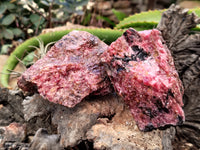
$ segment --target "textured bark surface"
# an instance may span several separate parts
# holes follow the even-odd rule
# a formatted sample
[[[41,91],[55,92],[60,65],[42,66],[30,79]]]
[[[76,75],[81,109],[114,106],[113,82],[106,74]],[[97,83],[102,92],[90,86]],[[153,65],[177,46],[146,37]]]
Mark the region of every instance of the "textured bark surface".
[[[128,108],[118,96],[114,95],[108,95],[110,96],[98,97],[94,97],[86,100],[79,104],[73,108],[69,108],[59,105],[52,104],[52,106],[49,110],[50,115],[52,119],[52,124],[57,126],[57,134],[60,135],[60,147],[74,147],[79,144],[83,140],[88,140],[94,142],[94,149],[122,149],[120,148],[129,149],[142,149],[145,147],[152,149],[172,148],[169,142],[171,140],[169,135],[164,131],[156,130],[152,132],[143,132],[139,131],[133,118]],[[29,105],[31,107],[39,105],[38,102],[45,101],[40,97],[38,97],[37,101],[33,104],[31,99],[28,100],[30,101]],[[30,109],[26,112],[31,114],[32,110]],[[163,143],[166,143],[168,140],[168,145],[164,145]],[[51,105],[51,104],[47,104],[47,107],[42,107],[46,108]],[[170,132],[173,138],[173,132]],[[40,112],[47,112],[45,110]]]
[[[199,87],[200,83],[200,33],[198,32],[191,31],[191,28],[195,27],[196,25],[200,23],[200,18],[196,17],[196,15],[192,13],[193,14],[188,14],[186,10],[174,5],[173,5],[165,12],[164,12],[161,20],[157,28],[161,31],[164,38],[174,58],[176,68],[177,68],[180,77],[183,82],[185,90],[184,99],[184,109],[186,121],[180,126],[176,127],[178,140],[176,140],[177,145],[183,145],[188,142],[191,143],[189,148],[196,149],[200,149],[200,89]]]
[[[23,122],[24,119],[23,114],[23,109],[22,102],[24,97],[23,96],[22,92],[18,91],[10,91],[7,89],[6,88],[2,89],[0,87],[0,124],[1,126],[11,124],[9,123],[16,122]]]
[[[73,108],[68,108],[64,106],[52,103],[44,99],[40,95],[36,94],[32,96],[26,96],[22,104],[23,106],[24,120],[21,124],[25,123],[26,125],[25,139],[28,139],[32,136],[34,136],[28,145],[23,145],[24,139],[19,138],[15,140],[17,142],[12,142],[8,141],[3,137],[1,141],[0,141],[5,149],[5,146],[10,147],[17,143],[19,148],[42,149],[64,149],[62,148],[83,149],[91,148],[100,149],[143,149],[147,147],[152,150],[157,149],[172,149],[171,138],[173,138],[175,131],[173,128],[165,130],[155,130],[152,132],[141,132],[138,128],[128,108],[119,97],[114,94],[101,97],[91,97],[85,100]]]
[[[25,140],[26,136],[26,126],[25,124],[15,123],[11,123],[10,125],[5,127],[1,127],[0,129],[4,136],[2,141],[0,143],[0,147],[3,147],[3,143],[5,146],[5,143],[9,141],[12,142],[20,142],[24,140]]]
[[[30,145],[30,146],[29,150],[61,150],[61,148],[59,142],[60,138],[59,135],[49,135],[47,131],[48,130],[46,130],[42,128],[40,128],[36,133]]]

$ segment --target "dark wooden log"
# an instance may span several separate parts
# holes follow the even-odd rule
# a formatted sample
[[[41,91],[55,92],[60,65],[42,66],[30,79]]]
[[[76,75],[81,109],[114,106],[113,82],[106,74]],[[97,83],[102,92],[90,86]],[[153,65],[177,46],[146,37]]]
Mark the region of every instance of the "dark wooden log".
[[[25,111],[26,117],[24,118],[30,120],[35,117],[44,115],[47,113],[51,115],[52,121],[52,125],[57,126],[57,134],[60,135],[60,147],[75,147],[83,141],[93,141],[93,148],[98,149],[138,149],[142,149],[147,146],[150,149],[168,149],[172,148],[171,142],[171,138],[173,138],[175,133],[173,128],[165,130],[156,130],[152,132],[142,132],[138,129],[136,124],[128,108],[118,96],[114,95],[109,95],[101,97],[91,97],[85,100],[73,108],[68,108],[61,105],[57,105],[49,102],[38,95],[35,95],[26,99],[23,103],[25,107]]]
[[[177,137],[176,142],[179,149],[185,149],[189,144],[191,149],[199,149],[200,147],[200,90],[199,85],[200,87],[200,33],[190,30],[200,23],[200,19],[194,13],[188,14],[187,10],[183,9],[178,6],[173,5],[165,12],[164,12],[161,20],[157,28],[161,31],[164,39],[165,39],[166,43],[171,51],[175,61],[175,65],[179,73],[180,78],[183,82],[185,90],[184,99],[184,109],[186,121],[180,126],[176,127],[177,134],[176,132]],[[186,147],[179,145],[184,145],[184,142]]]
[[[50,145],[54,143],[54,149],[61,149],[65,148],[72,149],[123,149],[142,149],[147,146],[150,149],[172,149],[171,141],[174,137],[175,130],[171,128],[164,130],[155,130],[152,132],[141,132],[138,128],[128,108],[118,96],[114,94],[101,97],[91,97],[86,99],[75,107],[73,108],[69,108],[56,104],[50,102],[44,99],[40,95],[36,94],[35,95],[26,97],[21,105],[23,105],[24,121],[19,123],[26,123],[26,139],[34,135],[29,145],[30,149],[52,149]],[[7,142],[7,147],[12,147],[16,142],[10,143],[4,139],[0,142],[4,147]],[[24,140],[20,139],[16,140],[21,147],[27,147],[27,145],[23,145]],[[47,128],[42,130],[41,127]]]
[[[4,125],[2,126],[8,125],[13,122],[23,122],[24,119],[23,114],[23,108],[22,104],[23,98],[24,100],[23,93],[20,91],[9,91],[8,89],[4,88],[0,88],[0,126]]]

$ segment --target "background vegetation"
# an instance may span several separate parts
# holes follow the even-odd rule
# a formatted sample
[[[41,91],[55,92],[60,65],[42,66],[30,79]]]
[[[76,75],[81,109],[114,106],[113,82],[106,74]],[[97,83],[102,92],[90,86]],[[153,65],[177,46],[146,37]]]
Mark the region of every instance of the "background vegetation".
[[[83,13],[81,8],[88,3],[88,0],[1,0],[0,3],[0,39],[1,47],[0,45],[1,53],[8,53],[8,48],[14,45],[12,42],[16,40],[20,40],[22,41],[40,33],[42,29],[46,28],[50,28],[61,25],[65,24],[70,18],[72,14],[79,14]]]

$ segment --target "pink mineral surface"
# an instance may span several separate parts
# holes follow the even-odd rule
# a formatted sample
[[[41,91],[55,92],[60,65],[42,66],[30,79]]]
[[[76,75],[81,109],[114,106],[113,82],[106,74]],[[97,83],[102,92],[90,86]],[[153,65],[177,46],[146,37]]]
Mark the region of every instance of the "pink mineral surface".
[[[140,130],[147,131],[151,130],[154,128],[162,127],[166,125],[174,125],[181,124],[185,119],[184,113],[181,107],[183,104],[182,100],[183,92],[183,87],[176,70],[174,64],[173,59],[169,50],[165,44],[165,42],[161,36],[161,32],[155,29],[143,31],[138,32],[131,28],[129,28],[126,32],[114,42],[110,45],[107,51],[102,54],[102,60],[107,66],[107,72],[116,92],[123,98],[130,108],[131,112],[135,119]]]
[[[52,102],[60,104],[69,107],[73,107],[80,102],[87,96],[92,93],[95,94],[99,94],[103,95],[110,92],[110,82],[107,75],[104,67],[100,61],[100,56],[108,47],[105,43],[101,41],[95,36],[87,32],[83,31],[72,31],[67,35],[57,42],[47,53],[43,58],[39,60],[33,65],[25,71],[18,81],[18,85],[22,90],[27,91],[37,91],[45,98]]]

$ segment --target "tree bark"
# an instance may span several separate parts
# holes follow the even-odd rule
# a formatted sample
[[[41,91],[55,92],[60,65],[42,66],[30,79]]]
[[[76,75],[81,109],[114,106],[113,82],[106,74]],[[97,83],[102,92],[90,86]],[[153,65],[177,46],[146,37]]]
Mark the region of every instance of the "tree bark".
[[[184,109],[186,121],[181,126],[177,126],[176,129],[177,133],[176,134],[179,139],[177,145],[184,145],[184,143],[191,143],[193,149],[199,149],[200,147],[200,87],[199,89],[200,82],[200,33],[190,30],[200,23],[200,19],[194,13],[188,14],[187,10],[183,9],[178,6],[172,5],[167,11],[163,13],[162,18],[157,28],[162,32],[162,35],[174,58],[175,66],[184,85],[185,90],[183,99],[184,101]],[[184,148],[178,148],[183,149]]]

